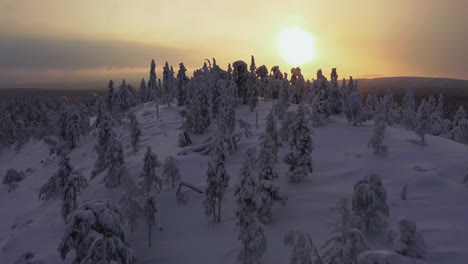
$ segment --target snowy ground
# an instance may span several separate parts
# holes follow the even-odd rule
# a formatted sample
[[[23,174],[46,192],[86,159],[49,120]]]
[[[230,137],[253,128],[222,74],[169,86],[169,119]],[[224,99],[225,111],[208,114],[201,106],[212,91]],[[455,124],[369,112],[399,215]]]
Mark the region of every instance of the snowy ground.
[[[373,131],[370,122],[354,128],[343,117],[333,116],[332,123],[322,128],[315,128],[313,136],[315,148],[313,153],[314,173],[303,183],[291,184],[286,181],[286,166],[280,161],[278,186],[290,197],[286,206],[277,205],[273,212],[273,223],[265,228],[268,245],[268,252],[262,263],[287,263],[291,251],[282,244],[287,230],[294,229],[310,233],[315,245],[320,247],[330,234],[328,226],[331,215],[329,208],[341,197],[351,197],[354,183],[372,171],[380,175],[387,190],[387,201],[390,207],[390,224],[393,229],[399,216],[406,216],[416,222],[425,239],[430,263],[468,263],[468,211],[466,205],[468,198],[468,187],[460,183],[468,168],[468,146],[439,137],[427,136],[428,147],[421,147],[410,143],[407,139],[417,139],[414,133],[398,126],[386,128],[385,142],[389,147],[389,157],[383,158],[374,156],[366,145]],[[255,116],[245,105],[237,109],[237,117],[250,122],[255,136],[242,139],[236,154],[227,157],[227,169],[231,176],[226,203],[222,207],[222,223],[213,225],[208,222],[202,206],[203,195],[188,191],[189,202],[185,205],[177,204],[174,190],[167,187],[162,191],[157,204],[158,213],[157,218],[159,230],[153,233],[153,247],[148,249],[146,227],[142,222],[134,233],[128,232],[130,242],[135,251],[137,263],[235,263],[241,243],[236,239],[233,189],[238,180],[240,165],[245,149],[258,144],[258,137],[263,130],[263,121],[271,106],[271,102],[261,102],[259,106],[259,129],[255,129]],[[42,163],[48,159],[48,148],[43,141],[28,143],[20,152],[6,151],[0,154],[0,174],[1,178],[10,167],[20,170],[32,169],[20,186],[9,194],[5,185],[0,186],[0,263],[12,263],[16,257],[27,251],[35,252],[37,257],[47,263],[62,263],[57,248],[64,232],[64,224],[60,214],[60,203],[57,199],[44,202],[38,200],[39,187],[57,170],[57,159],[45,167]],[[148,104],[134,109],[142,126],[142,150],[136,155],[131,154],[129,129],[125,127],[116,128],[125,149],[126,164],[132,176],[137,179],[140,174],[145,147],[150,145],[161,161],[168,155],[174,155],[178,159],[183,180],[204,188],[209,157],[194,153],[184,156],[177,156],[178,129],[181,123],[177,107],[161,109],[159,121],[153,106]],[[71,155],[73,166],[89,178],[96,156],[93,150],[97,136],[89,135]],[[107,190],[100,182],[102,175],[91,181],[80,197],[80,201],[95,199],[110,199],[117,203],[123,190]],[[367,234],[366,238],[370,241],[373,249],[391,249],[392,247],[383,234]],[[400,190],[408,183],[408,201],[400,201]],[[194,138],[194,143],[201,143],[212,132]],[[288,149],[286,145],[279,151],[281,161]],[[64,263],[71,263],[71,253]]]

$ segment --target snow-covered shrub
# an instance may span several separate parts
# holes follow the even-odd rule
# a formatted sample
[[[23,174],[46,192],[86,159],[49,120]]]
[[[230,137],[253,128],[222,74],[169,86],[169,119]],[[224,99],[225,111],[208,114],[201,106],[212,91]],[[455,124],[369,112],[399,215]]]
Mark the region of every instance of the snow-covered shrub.
[[[405,256],[413,258],[424,259],[426,255],[425,245],[423,237],[417,229],[416,223],[406,218],[403,217],[398,220],[398,237],[394,242],[394,246],[395,252]]]
[[[292,247],[293,250],[290,259],[290,264],[302,264],[323,263],[315,247],[309,234],[305,233],[295,230],[290,230],[285,236],[284,241],[284,245]]]
[[[356,229],[350,229],[346,231],[338,234],[332,235],[325,243],[323,247],[326,250],[322,256],[324,263],[356,264],[359,254],[369,249],[370,248],[367,241],[360,230]]]
[[[287,154],[284,161],[289,165],[289,170],[287,174],[288,180],[291,182],[299,182],[305,179],[309,174],[313,172],[312,158],[311,156],[313,149],[313,142],[311,137],[312,131],[306,118],[306,110],[303,104],[300,104],[296,116],[295,121],[291,127],[292,134],[289,141],[291,148],[291,152]]]
[[[372,138],[369,140],[368,145],[369,149],[371,147],[373,148],[373,152],[375,155],[386,156],[388,153],[388,147],[385,145],[383,145],[383,142],[386,125],[385,122],[385,116],[381,114],[380,114],[375,117],[374,124],[374,132]]]
[[[8,186],[8,191],[11,191],[15,189],[24,178],[24,174],[22,171],[18,172],[17,170],[13,169],[9,169],[6,173],[3,179],[2,183]]]
[[[363,179],[358,181],[354,186],[354,191],[352,199],[352,209],[355,215],[357,215],[361,219],[364,230],[368,231],[372,230],[376,230],[378,231],[385,227],[387,223],[386,221],[389,215],[389,208],[386,199],[386,191],[379,176],[373,173],[371,173]]]
[[[264,232],[263,226],[259,221],[257,217],[258,205],[258,182],[255,174],[254,160],[255,162],[255,148],[248,150],[244,158],[240,173],[239,184],[235,187],[236,207],[236,211],[235,211],[237,219],[236,226],[237,236],[242,244],[242,248],[238,256],[238,260],[242,263],[250,264],[259,263],[261,258],[266,252],[267,248],[267,244]]]
[[[93,200],[84,203],[71,213],[61,242],[58,249],[64,261],[70,250],[75,250],[73,263],[108,263],[112,261],[124,264],[131,264],[136,263],[133,251],[126,238],[123,223],[123,219],[117,207],[108,201]]]
[[[177,159],[171,156],[167,156],[169,157],[166,157],[165,162],[163,166],[163,175],[165,179],[166,184],[171,184],[172,188],[174,188],[176,183],[180,182],[181,178],[180,171],[179,171]]]

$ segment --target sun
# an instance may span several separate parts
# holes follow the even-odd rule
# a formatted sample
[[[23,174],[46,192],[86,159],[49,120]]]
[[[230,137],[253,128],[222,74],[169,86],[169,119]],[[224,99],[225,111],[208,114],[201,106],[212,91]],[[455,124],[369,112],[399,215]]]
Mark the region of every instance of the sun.
[[[287,28],[281,31],[278,35],[278,48],[280,56],[290,64],[295,66],[299,66],[312,60],[315,56],[315,49],[314,40],[312,36],[298,27],[293,28]]]

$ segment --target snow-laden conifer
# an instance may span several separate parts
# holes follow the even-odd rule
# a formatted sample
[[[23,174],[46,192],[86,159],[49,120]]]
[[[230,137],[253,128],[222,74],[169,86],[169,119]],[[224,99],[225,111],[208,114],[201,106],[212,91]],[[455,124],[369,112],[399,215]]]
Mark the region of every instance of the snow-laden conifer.
[[[139,202],[140,197],[142,192],[136,183],[129,177],[125,177],[123,185],[124,185],[125,190],[124,194],[119,201],[119,205],[120,205],[123,218],[127,221],[127,222],[130,227],[132,233],[138,221],[138,220],[142,218],[143,214],[143,209]]]
[[[138,122],[137,118],[133,112],[130,112],[128,115],[130,122],[131,137],[131,141],[133,152],[134,154],[138,153],[140,148],[141,134],[140,124]]]
[[[296,118],[291,128],[292,134],[289,143],[291,147],[291,152],[286,155],[285,161],[289,166],[289,170],[287,174],[288,180],[291,182],[299,182],[304,180],[309,174],[313,172],[312,158],[311,156],[313,149],[313,142],[311,137],[312,131],[308,123],[306,116],[306,110],[303,104],[300,104],[296,114]]]
[[[107,149],[106,155],[107,167],[107,172],[103,180],[107,188],[114,188],[120,185],[123,177],[125,177],[126,173],[125,163],[122,145],[121,144],[114,132],[110,133],[109,143]]]
[[[369,141],[368,143],[368,147],[373,149],[373,153],[376,155],[386,156],[388,153],[388,148],[387,146],[383,144],[383,142],[385,131],[386,126],[385,121],[385,116],[381,114],[380,114],[375,117],[374,122],[374,130],[373,135]]]
[[[117,207],[108,201],[103,201],[93,200],[84,203],[71,213],[61,242],[58,248],[63,261],[71,250],[75,251],[73,263],[108,263],[113,262],[125,264],[132,264],[136,263],[133,251],[127,240],[125,235],[122,216]]]
[[[153,229],[156,227],[156,215],[157,211],[156,208],[156,204],[153,197],[151,196],[146,198],[144,207],[143,212],[144,210],[144,215],[145,221],[148,227],[148,244],[151,249],[152,243],[152,237],[151,237]]]
[[[170,184],[174,189],[175,185],[175,184],[179,183],[181,179],[180,170],[179,172],[178,162],[175,158],[171,156],[167,156],[164,163],[163,168],[163,174],[166,184]]]
[[[144,157],[143,164],[143,168],[140,176],[142,179],[139,183],[145,193],[150,193],[154,188],[158,193],[162,187],[162,180],[157,174],[155,170],[161,166],[160,162],[158,161],[158,157],[153,151],[152,153],[151,147],[147,147],[147,150]]]
[[[416,111],[415,107],[414,90],[413,88],[408,88],[405,95],[403,99],[403,107],[404,111],[403,116],[403,122],[405,126],[409,129],[414,129],[416,124]]]
[[[241,169],[239,183],[235,188],[236,206],[236,211],[235,211],[237,219],[236,225],[237,237],[241,241],[242,247],[238,257],[239,262],[248,264],[259,263],[261,258],[266,252],[267,244],[264,232],[263,225],[257,220],[258,200],[257,191],[258,185],[254,164],[256,159],[255,154],[255,148],[247,150]]]
[[[223,136],[218,132],[215,142],[213,158],[208,164],[207,179],[207,186],[205,192],[205,200],[203,201],[203,205],[205,209],[205,214],[209,217],[211,217],[213,222],[218,221],[216,222],[221,222],[221,205],[225,198],[225,192],[229,182],[230,177],[225,168],[226,156]]]
[[[425,144],[425,134],[430,132],[431,130],[430,116],[431,114],[431,107],[429,103],[424,99],[423,100],[418,109],[415,129],[415,133],[421,137],[421,145],[424,146]]]
[[[398,220],[398,236],[394,242],[394,246],[395,252],[408,257],[412,258],[421,259],[425,259],[426,255],[426,252],[424,240],[420,232],[417,230],[416,223],[406,218],[403,217]]]
[[[354,191],[352,199],[352,210],[360,219],[362,224],[362,228],[367,231],[374,230],[380,231],[384,226],[385,228],[387,219],[389,215],[389,208],[386,199],[386,191],[379,176],[373,173],[371,173],[363,179],[358,181],[354,186]]]
[[[292,264],[321,264],[323,263],[317,251],[309,234],[305,233],[295,230],[291,230],[284,236],[284,245],[292,247],[292,252],[289,263]]]

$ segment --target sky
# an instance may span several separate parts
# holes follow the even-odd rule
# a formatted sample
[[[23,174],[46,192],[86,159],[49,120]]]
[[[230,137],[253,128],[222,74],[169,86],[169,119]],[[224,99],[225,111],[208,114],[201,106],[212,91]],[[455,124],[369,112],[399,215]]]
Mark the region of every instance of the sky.
[[[315,77],[317,69],[322,69],[328,77],[333,67],[337,68],[340,77],[368,78],[396,76],[420,76],[468,79],[468,14],[468,0],[402,0],[382,1],[378,0],[330,1],[297,0],[293,1],[253,0],[224,1],[220,0],[80,0],[0,0],[0,85],[20,86],[26,84],[60,82],[102,82],[104,86],[107,80],[127,79],[135,85],[142,78],[148,79],[150,60],[154,58],[159,72],[166,61],[177,71],[180,62],[184,63],[190,72],[203,65],[203,60],[214,57],[222,68],[237,60],[243,60],[250,64],[250,56],[254,55],[258,66],[263,64],[270,68],[278,64],[283,72],[290,72],[291,67],[299,66],[307,79]],[[292,65],[278,52],[279,32],[289,28],[299,28],[311,35],[314,41],[315,58],[302,65]]]

